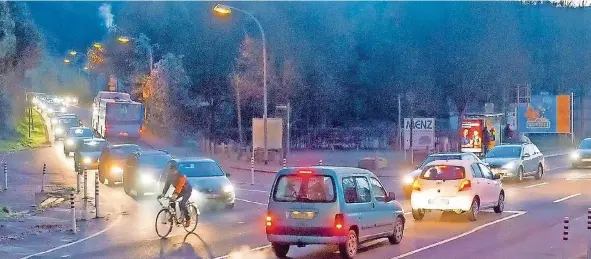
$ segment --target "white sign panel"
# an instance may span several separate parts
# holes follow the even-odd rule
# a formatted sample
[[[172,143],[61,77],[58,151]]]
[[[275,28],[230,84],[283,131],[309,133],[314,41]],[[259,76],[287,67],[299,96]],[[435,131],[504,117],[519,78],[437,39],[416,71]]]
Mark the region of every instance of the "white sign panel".
[[[413,141],[412,145],[414,150],[419,150],[434,149],[435,139],[435,118],[413,118]],[[404,129],[405,151],[410,149],[411,118],[404,118]]]

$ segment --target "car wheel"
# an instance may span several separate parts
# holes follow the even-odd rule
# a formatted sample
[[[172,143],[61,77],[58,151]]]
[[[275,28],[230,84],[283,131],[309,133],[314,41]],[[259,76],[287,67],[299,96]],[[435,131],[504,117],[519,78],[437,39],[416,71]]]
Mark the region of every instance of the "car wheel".
[[[504,194],[502,191],[499,195],[497,206],[494,207],[494,212],[497,213],[502,213],[504,209]]]
[[[417,220],[421,220],[423,219],[425,215],[425,211],[420,209],[412,209],[412,214],[414,219]]]
[[[356,232],[352,229],[348,232],[347,236],[347,240],[344,244],[340,244],[339,246],[339,250],[342,258],[347,259],[351,259],[355,257],[357,253],[358,247],[358,238]]]
[[[290,246],[288,245],[280,244],[276,243],[272,243],[271,245],[274,253],[278,258],[286,258],[287,254],[289,251]]]
[[[471,221],[476,221],[478,216],[479,210],[479,204],[478,199],[474,198],[470,209],[468,212],[468,220]]]
[[[392,244],[400,244],[403,238],[404,228],[404,223],[400,217],[397,217],[394,223],[394,230],[393,235],[388,237],[389,242]]]
[[[523,182],[524,178],[524,171],[523,167],[519,167],[518,172],[518,176],[517,181],[519,182]]]
[[[542,178],[543,174],[543,169],[542,165],[539,165],[537,169],[537,171],[535,177],[536,180],[540,180]]]

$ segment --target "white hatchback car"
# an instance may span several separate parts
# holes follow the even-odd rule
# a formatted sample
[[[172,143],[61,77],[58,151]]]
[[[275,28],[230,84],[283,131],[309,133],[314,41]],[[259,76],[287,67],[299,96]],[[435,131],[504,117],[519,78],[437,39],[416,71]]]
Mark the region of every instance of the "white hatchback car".
[[[487,166],[481,162],[464,160],[451,160],[447,161],[439,160],[427,164],[423,169],[419,177],[413,182],[411,200],[412,215],[415,220],[422,220],[426,211],[452,211],[458,213],[467,213],[469,221],[475,221],[480,210],[493,208],[496,213],[501,213],[504,208],[505,193],[499,175],[495,176]]]

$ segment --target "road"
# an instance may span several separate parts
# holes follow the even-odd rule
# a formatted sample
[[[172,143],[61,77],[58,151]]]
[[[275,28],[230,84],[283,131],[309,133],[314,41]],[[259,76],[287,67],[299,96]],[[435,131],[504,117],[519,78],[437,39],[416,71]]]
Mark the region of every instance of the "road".
[[[416,222],[411,218],[409,201],[402,199],[398,200],[407,212],[407,223],[403,242],[399,245],[390,245],[385,239],[365,244],[357,257],[363,259],[386,258],[516,258],[582,258],[586,253],[585,240],[591,233],[586,227],[587,208],[591,206],[591,170],[582,169],[572,170],[568,168],[568,156],[547,158],[548,172],[542,180],[528,179],[521,183],[505,183],[506,197],[505,213],[482,212],[476,222],[468,222],[463,215],[435,213],[428,214],[422,222]],[[187,235],[182,228],[175,228],[171,237],[163,240],[157,237],[154,228],[154,220],[159,207],[154,198],[135,199],[126,195],[120,186],[112,187],[101,185],[100,190],[104,202],[120,215],[118,219],[110,222],[114,226],[103,233],[85,241],[41,255],[44,258],[246,258],[250,259],[275,258],[270,250],[264,231],[264,218],[272,174],[256,173],[257,185],[250,185],[250,172],[226,168],[232,175],[231,179],[236,186],[237,204],[232,211],[203,211],[196,234]],[[292,247],[288,255],[293,258],[339,258],[335,247],[309,246],[304,248]],[[54,154],[42,153],[45,161],[49,155],[55,158],[48,161],[52,168],[66,167],[73,168],[72,158],[66,158],[61,151],[61,142],[55,142]],[[562,224],[564,217],[571,217],[571,237],[569,241],[562,241]],[[400,193],[398,178],[381,178],[387,189]],[[76,111],[85,123],[89,125],[88,112],[80,109]]]

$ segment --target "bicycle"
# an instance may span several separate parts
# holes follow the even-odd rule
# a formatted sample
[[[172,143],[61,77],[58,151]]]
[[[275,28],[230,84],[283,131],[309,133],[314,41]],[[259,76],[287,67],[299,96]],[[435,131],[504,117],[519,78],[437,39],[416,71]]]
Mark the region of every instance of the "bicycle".
[[[160,199],[157,198],[158,203],[163,207],[158,213],[156,219],[155,225],[156,231],[159,237],[165,238],[169,235],[172,230],[173,225],[183,225],[184,229],[189,233],[193,233],[197,226],[200,212],[194,204],[194,203],[189,201],[187,204],[187,211],[190,217],[189,218],[190,223],[189,226],[185,226],[185,217],[179,215],[183,213],[176,213],[176,207],[178,207],[178,202],[174,200],[170,197],[163,197]],[[165,226],[165,228],[160,231],[159,226]],[[162,200],[167,200],[167,202],[163,204]],[[190,224],[193,222],[195,224]]]

